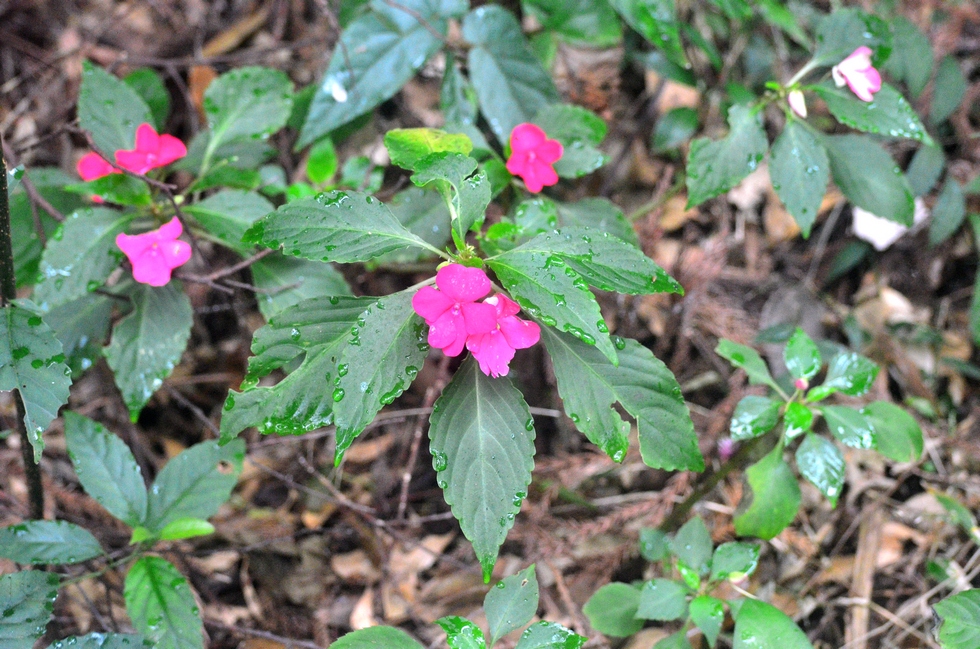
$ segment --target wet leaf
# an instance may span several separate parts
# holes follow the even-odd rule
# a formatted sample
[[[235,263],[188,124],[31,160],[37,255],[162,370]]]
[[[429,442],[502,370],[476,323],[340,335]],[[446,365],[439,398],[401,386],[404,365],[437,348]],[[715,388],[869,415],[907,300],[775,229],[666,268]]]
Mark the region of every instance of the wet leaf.
[[[689,592],[686,587],[674,581],[667,579],[656,579],[646,582],[640,592],[640,598],[636,617],[643,620],[666,621],[681,619],[687,616],[688,608],[686,598]]]
[[[887,402],[877,401],[866,405],[861,411],[874,428],[875,432],[876,449],[883,455],[897,462],[916,462],[921,457],[924,446],[922,431],[915,419],[903,408]]]
[[[757,544],[749,543],[730,542],[719,545],[715,550],[711,560],[711,567],[710,580],[715,581],[732,579],[737,580],[752,574],[755,570],[758,564],[760,548]]]
[[[730,127],[729,134],[716,142],[706,138],[695,139],[691,144],[687,165],[688,207],[696,206],[731,189],[758,167],[768,148],[768,140],[757,115],[746,106],[734,105],[729,111],[728,119]]]
[[[765,540],[772,539],[791,523],[796,516],[801,500],[801,494],[796,478],[788,464],[784,461],[782,455],[783,449],[782,444],[778,446],[756,463],[746,469],[746,478],[750,491],[746,492],[736,514],[734,521],[736,532],[739,536],[752,536]]]
[[[942,620],[942,624],[939,630],[939,639],[945,649],[969,649],[976,646],[980,646],[980,589],[974,589],[965,591],[945,599],[934,606],[935,612]]]
[[[84,61],[82,81],[79,93],[78,108],[79,124],[81,128],[91,133],[93,140],[102,153],[112,158],[117,150],[130,150],[134,148],[136,130],[142,123],[150,123],[154,120],[150,109],[137,92],[123,81],[90,62]]]
[[[85,529],[77,525],[64,521],[32,520],[0,529],[0,556],[24,564],[50,564],[61,565],[78,563],[102,555],[103,551],[97,540]]]
[[[808,129],[792,118],[774,143],[770,154],[769,171],[773,188],[802,231],[804,237],[808,237],[816,218],[825,193],[830,174],[830,166],[826,150]]]
[[[534,564],[528,568],[510,577],[505,578],[499,582],[488,592],[484,602],[484,607],[490,631],[490,644],[492,645],[508,633],[522,627],[531,621],[537,610],[538,602],[538,586]]]
[[[834,443],[816,434],[808,433],[796,452],[796,462],[801,475],[814,484],[831,503],[835,505],[842,491],[845,475],[845,463],[843,455]]]
[[[750,439],[763,435],[773,429],[779,420],[780,410],[782,402],[772,398],[754,395],[749,395],[742,398],[737,404],[730,423],[730,431],[732,439],[738,441]]]
[[[878,216],[908,226],[913,225],[914,205],[914,195],[906,179],[889,154],[869,136],[859,135],[824,136],[821,141],[827,150],[830,162],[832,177],[845,196],[856,205]]]
[[[832,82],[828,81],[812,87],[823,98],[831,112],[840,123],[858,130],[887,137],[912,139],[928,145],[932,145],[932,139],[926,131],[916,111],[902,95],[893,87],[886,83],[882,84],[881,90],[875,93],[871,102],[866,102],[858,98],[847,87],[839,88]]]
[[[621,583],[611,583],[603,586],[594,593],[583,607],[582,612],[588,619],[593,629],[611,637],[628,637],[639,631],[644,625],[644,620],[635,618],[640,601],[640,591],[627,584]]]
[[[184,211],[192,216],[210,234],[218,239],[225,245],[243,255],[249,255],[255,247],[242,243],[242,236],[256,220],[274,211],[274,206],[265,198],[254,192],[232,189],[227,189],[218,192],[201,201],[185,207]]]
[[[7,649],[31,649],[35,643],[45,632],[47,625],[51,618],[55,600],[58,592],[59,580],[57,574],[38,571],[24,571],[0,576],[0,609],[4,614],[4,623],[0,627],[0,647]]]
[[[174,566],[162,558],[154,556],[143,556],[132,565],[125,579],[124,596],[127,610],[135,628],[158,649],[203,649],[203,626],[193,594],[186,580]]]
[[[813,649],[812,645],[799,627],[786,615],[771,605],[756,599],[746,599],[742,603],[735,618],[736,622],[733,649]]]

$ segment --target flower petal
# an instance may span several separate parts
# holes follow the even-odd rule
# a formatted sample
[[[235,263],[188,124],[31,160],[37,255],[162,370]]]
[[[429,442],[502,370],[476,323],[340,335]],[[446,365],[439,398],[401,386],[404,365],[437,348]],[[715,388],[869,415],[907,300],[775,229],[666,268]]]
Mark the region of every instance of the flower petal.
[[[520,312],[520,306],[506,295],[498,293],[484,301],[487,303],[494,304],[498,318],[515,315]]]
[[[412,297],[412,305],[415,312],[425,320],[430,326],[442,315],[453,306],[454,301],[438,290],[430,286],[424,286]]]
[[[558,161],[563,156],[563,145],[556,140],[547,140],[537,147],[536,146],[535,152],[538,160],[543,163],[550,165]]]
[[[128,235],[124,233],[119,233],[115,239],[116,244],[128,258],[130,262],[135,264],[135,260],[154,244],[153,238],[142,235]]]
[[[489,332],[497,328],[497,312],[492,304],[484,303],[462,303],[461,309],[465,324],[465,330],[468,335],[481,334]]]
[[[136,150],[120,150],[116,152],[117,165],[134,173],[142,175],[149,171],[152,167],[147,160],[149,155],[145,152]]]
[[[163,134],[159,136],[159,147],[157,153],[157,158],[156,167],[162,167],[182,158],[187,155],[187,149],[184,143],[179,139],[168,134]]]
[[[79,175],[83,180],[88,181],[94,180],[114,173],[119,173],[114,167],[95,152],[90,152],[81,158],[76,165],[76,169]]]
[[[530,123],[523,123],[514,127],[511,133],[510,140],[510,145],[513,152],[524,151],[534,149],[543,143],[547,138],[546,134],[541,128],[534,124]]]
[[[459,333],[465,340],[465,326],[460,316],[454,316],[450,311],[446,311],[432,323],[430,325],[428,336],[428,343],[435,348],[444,349],[456,343]],[[457,329],[457,318],[459,318],[459,323],[461,331]]]
[[[440,290],[455,302],[473,302],[485,296],[491,289],[491,284],[485,272],[481,269],[468,267],[458,264],[450,264],[439,269],[436,276],[436,284]]]
[[[156,153],[160,147],[159,136],[153,126],[148,123],[143,123],[137,128],[135,140],[135,146],[134,151],[146,153]]]
[[[513,359],[515,352],[498,330],[490,333],[482,335],[472,346],[468,344],[470,350],[484,374],[495,378],[507,375],[509,371],[509,362]]]
[[[171,279],[171,269],[167,264],[164,256],[158,247],[151,247],[133,261],[133,278],[138,282],[158,287],[166,285]]]
[[[535,322],[523,320],[514,316],[509,316],[499,320],[498,325],[501,333],[509,345],[515,349],[523,349],[528,348],[536,344],[540,339],[540,328]]]
[[[183,230],[181,222],[177,217],[173,217],[170,221],[163,225],[155,231],[161,241],[168,240],[175,240],[182,234]]]
[[[168,267],[174,269],[186,263],[192,257],[192,248],[188,242],[177,240],[159,243],[158,249]]]

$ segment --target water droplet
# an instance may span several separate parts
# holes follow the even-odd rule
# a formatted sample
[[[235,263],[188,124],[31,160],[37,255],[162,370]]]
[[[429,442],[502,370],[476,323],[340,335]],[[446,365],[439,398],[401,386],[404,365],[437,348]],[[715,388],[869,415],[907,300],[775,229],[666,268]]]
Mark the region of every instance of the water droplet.
[[[343,399],[345,395],[345,391],[341,388],[337,388],[332,392],[332,397],[334,402],[339,402]]]

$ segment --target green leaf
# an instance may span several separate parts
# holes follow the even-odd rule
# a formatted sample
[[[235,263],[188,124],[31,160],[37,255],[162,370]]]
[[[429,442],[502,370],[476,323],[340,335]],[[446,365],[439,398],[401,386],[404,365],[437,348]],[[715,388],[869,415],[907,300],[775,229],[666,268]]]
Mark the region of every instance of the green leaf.
[[[514,127],[521,123],[531,122],[544,106],[561,101],[553,80],[530,49],[517,20],[512,13],[497,5],[484,5],[473,10],[464,18],[462,30],[463,37],[473,45],[467,59],[470,78],[481,109],[499,142],[507,143]]]
[[[103,285],[112,271],[118,267],[123,254],[115,242],[116,236],[124,231],[135,215],[97,207],[78,211],[68,215],[51,239],[42,256],[39,272],[42,280],[36,287],[33,299],[45,310],[86,295]]]
[[[481,171],[474,173],[478,165],[474,159],[459,153],[443,152],[429,155],[417,165],[418,169],[412,177],[413,183],[420,187],[429,184],[438,190],[451,211],[452,225],[458,241],[462,242],[468,230],[477,229],[484,221],[486,209],[491,199],[491,190],[489,181],[485,172]]]
[[[944,649],[969,649],[980,645],[980,589],[972,589],[949,597],[934,605],[935,612],[942,620],[938,635]]]
[[[162,131],[169,115],[171,104],[170,96],[161,78],[157,72],[150,68],[143,67],[135,69],[123,78],[123,82],[133,89],[144,101],[150,110],[153,118],[153,122],[158,132]]]
[[[451,649],[487,649],[486,641],[482,630],[475,624],[469,620],[456,616],[447,616],[435,621],[447,634],[447,643]]]
[[[85,371],[102,358],[102,345],[108,336],[115,299],[105,295],[92,293],[75,300],[63,303],[47,312],[43,317],[63,346],[66,362],[71,369],[74,376]]]
[[[211,132],[204,157],[205,163],[225,144],[241,140],[264,140],[284,126],[289,117],[292,105],[292,81],[283,73],[274,69],[255,66],[234,69],[216,78],[208,87],[204,94],[203,109]]]
[[[686,587],[674,581],[667,579],[654,579],[645,583],[641,591],[636,617],[643,620],[668,621],[686,618],[687,614],[687,602],[686,598],[689,592]]]
[[[703,594],[693,599],[689,605],[691,621],[701,630],[704,635],[709,647],[714,647],[724,621],[723,601]]]
[[[733,649],[813,649],[810,642],[793,620],[772,605],[753,599],[745,599],[736,616]]]
[[[447,51],[445,71],[440,92],[440,108],[444,114],[447,127],[454,127],[458,128],[467,126],[472,127],[477,121],[477,99],[474,91],[468,80],[462,73],[454,57]]]
[[[587,617],[592,628],[606,635],[614,637],[628,637],[638,632],[644,626],[644,621],[635,617],[640,601],[640,592],[628,584],[620,583],[611,583],[603,586],[591,596],[582,609],[582,613]]]
[[[830,362],[826,378],[823,384],[812,389],[807,396],[808,400],[812,402],[821,400],[834,393],[839,392],[851,396],[861,396],[869,390],[879,371],[879,367],[868,359],[855,353],[841,353],[834,357]]]
[[[543,30],[555,32],[563,41],[591,48],[611,47],[622,41],[622,30],[617,15],[605,0],[525,0],[522,4],[526,11],[537,19]]]
[[[426,325],[413,309],[411,301],[416,291],[409,290],[382,297],[368,307],[352,327],[344,348],[340,351],[333,391],[336,442],[335,461],[339,463],[350,444],[374,418],[381,408],[390,404],[410,386],[422,366],[429,348],[426,339]]]
[[[685,143],[694,135],[700,124],[697,111],[688,107],[679,107],[671,110],[658,119],[652,137],[652,149],[656,152],[664,152],[676,148]]]
[[[695,516],[687,522],[669,542],[671,552],[700,575],[707,575],[710,569],[713,546],[710,534],[702,520]]]
[[[124,597],[127,611],[135,628],[158,649],[203,649],[203,627],[193,594],[186,580],[176,568],[164,559],[154,556],[143,556],[132,565],[125,579]]]
[[[37,280],[39,263],[43,250],[41,237],[35,224],[35,213],[40,224],[40,230],[49,241],[60,224],[43,210],[35,210],[29,197],[21,186],[8,186],[12,245],[17,288],[33,284]],[[62,214],[69,214],[84,204],[84,198],[66,190],[66,186],[76,181],[57,168],[46,168],[40,167],[23,172],[33,183],[39,194]]]
[[[837,446],[830,441],[813,433],[808,433],[796,452],[796,463],[801,474],[814,485],[835,505],[841,493],[845,476],[845,460]]]
[[[438,482],[464,534],[471,542],[483,568],[484,580],[489,579],[499,548],[513,524],[530,482],[535,450],[533,421],[521,394],[506,377],[492,379],[483,374],[473,357],[467,357],[434,406],[429,428],[430,448]]]
[[[596,148],[605,137],[608,128],[603,120],[587,109],[569,104],[551,104],[543,107],[536,115],[533,121],[545,131],[550,138],[558,140],[563,146],[563,155],[553,166],[560,177],[577,178],[588,174],[604,165],[609,160],[607,156]]]
[[[152,532],[158,533],[175,521],[189,518],[206,519],[214,515],[229,496],[241,471],[246,446],[242,440],[233,440],[223,446],[214,441],[202,442],[187,449],[169,461],[157,476],[149,494],[145,527]]]
[[[222,161],[209,170],[189,187],[188,192],[202,192],[210,189],[223,188],[246,190],[256,190],[262,185],[262,178],[259,172],[252,169],[240,169]]]
[[[914,195],[907,181],[889,154],[869,136],[858,135],[824,136],[821,140],[828,152],[832,177],[845,196],[856,205],[878,216],[909,226],[913,225]]]
[[[333,178],[337,171],[339,162],[333,141],[330,137],[322,137],[312,146],[307,159],[306,168],[307,177],[312,183],[321,184],[326,182]]]
[[[601,198],[586,198],[572,203],[560,202],[556,203],[558,210],[558,227],[589,227],[605,232],[639,248],[639,241],[631,223],[627,220],[622,211],[607,199]],[[555,228],[549,226],[548,230]]]
[[[191,186],[215,186],[216,181],[233,178],[231,171],[254,173],[256,169],[275,154],[275,150],[262,138],[253,138],[219,141],[212,146],[213,133],[209,130],[202,130],[188,143],[188,154],[174,164],[174,168],[190,172],[201,177]],[[209,166],[204,168],[205,156],[209,156]]]
[[[779,389],[771,375],[766,364],[754,349],[726,339],[720,339],[715,352],[730,362],[734,367],[744,369],[751,385],[767,385],[775,390]]]
[[[144,523],[147,506],[147,493],[141,470],[128,446],[118,437],[96,422],[71,411],[66,411],[64,415],[64,426],[68,452],[79,480],[87,493],[94,498],[111,514],[131,527]]]
[[[254,285],[262,291],[256,295],[259,308],[265,318],[269,319],[285,309],[309,298],[325,296],[349,296],[351,290],[342,274],[331,265],[316,261],[287,257],[277,252],[254,263],[251,268]]]
[[[154,287],[143,284],[133,284],[128,293],[134,310],[115,325],[110,345],[105,349],[106,358],[115,375],[116,383],[122,393],[131,417],[134,421],[142,409],[180,360],[189,338],[193,319],[191,304],[179,281],[173,280],[163,287]]]
[[[738,441],[750,439],[761,436],[774,428],[779,419],[782,402],[768,397],[749,395],[741,399],[737,404],[730,423],[730,431],[732,439]]]
[[[666,534],[660,530],[655,528],[641,528],[639,535],[639,544],[641,556],[646,560],[652,562],[660,561],[667,557],[669,548]]]
[[[791,439],[809,431],[812,427],[814,415],[812,410],[805,405],[798,402],[792,402],[787,404],[784,414],[784,432],[787,438]]]
[[[659,641],[654,645],[653,649],[691,649],[691,645],[687,638],[687,631],[683,629]]]
[[[386,626],[375,626],[351,632],[343,636],[329,646],[329,649],[424,649],[422,645],[413,639],[405,632],[397,628]]]
[[[0,529],[0,556],[22,564],[54,564],[58,565],[79,563],[103,554],[101,546],[91,533],[77,525],[64,521],[33,520]]]
[[[384,253],[407,246],[427,248],[427,244],[402,226],[385,205],[370,195],[358,192],[331,191],[312,198],[296,200],[279,207],[277,211],[258,220],[244,235],[245,242],[283,249],[286,254],[315,261],[348,263],[369,260]]]
[[[139,95],[126,83],[88,61],[84,61],[82,80],[77,107],[80,127],[90,133],[97,148],[111,158],[119,150],[130,150],[134,148],[136,130],[142,123],[151,123],[153,119],[150,109]]]
[[[861,449],[875,448],[875,431],[872,424],[865,416],[855,409],[845,406],[824,406],[819,409],[825,420],[828,428],[833,435],[845,445]]]
[[[542,331],[542,339],[552,360],[560,394],[566,414],[587,437],[617,462],[623,461],[628,447],[629,424],[621,419],[612,405],[617,401],[637,421],[641,458],[648,466],[669,470],[704,470],[704,465],[690,416],[676,380],[668,368],[647,349],[634,340],[617,339],[620,363],[616,367],[596,348],[546,327]]]
[[[90,633],[82,636],[72,636],[55,642],[50,645],[50,649],[125,649],[138,648],[142,649],[146,648],[146,642],[141,636],[133,634],[107,633]]]
[[[935,185],[944,170],[946,163],[946,158],[941,146],[935,144],[930,146],[923,146],[918,149],[912,159],[906,172],[906,177],[915,196],[925,196]]]
[[[747,106],[733,105],[729,111],[728,118],[730,130],[727,136],[715,142],[707,138],[696,138],[691,144],[687,167],[688,207],[696,206],[731,189],[758,167],[768,148],[768,141],[759,119]]]
[[[67,403],[71,382],[69,369],[64,363],[62,346],[40,315],[29,309],[14,305],[0,308],[0,390],[18,390],[25,408],[24,423],[30,443],[34,449],[34,462],[39,463],[44,445],[42,433],[56,416],[61,406]]]
[[[581,649],[588,639],[575,633],[559,624],[545,621],[541,621],[532,625],[524,631],[515,649]]]
[[[24,571],[0,576],[0,611],[4,612],[3,623],[0,627],[0,649],[32,649],[36,641],[44,634],[51,617],[58,590],[59,580],[57,574],[38,571]]]
[[[944,186],[938,197],[933,209],[929,232],[929,243],[934,246],[946,240],[958,230],[966,218],[966,200],[960,184],[953,177],[948,177]]]
[[[905,82],[913,97],[919,96],[931,77],[933,64],[933,55],[929,38],[904,16],[899,15],[891,18],[893,32],[894,50],[885,63],[885,68],[892,77]]]
[[[913,139],[931,146],[932,140],[922,124],[916,111],[895,88],[886,83],[882,84],[881,90],[875,93],[871,102],[866,102],[858,98],[847,88],[838,88],[833,82],[827,81],[811,87],[824,99],[831,112],[840,123],[858,130],[889,137]]]
[[[213,534],[215,530],[214,526],[205,520],[194,518],[180,518],[169,523],[159,532],[159,538],[164,541],[171,540],[177,540],[191,538]]]
[[[409,129],[393,129],[387,132],[384,137],[384,143],[388,151],[391,162],[400,167],[414,171],[418,169],[418,165],[429,155],[442,152],[457,153],[467,156],[473,149],[473,142],[464,135],[448,133],[437,129],[427,128],[411,128]]]
[[[802,328],[797,327],[786,344],[783,354],[784,361],[790,374],[795,378],[809,381],[818,373],[822,365],[822,358],[818,347]]]
[[[788,464],[784,461],[782,455],[783,448],[780,443],[769,453],[756,463],[746,469],[746,478],[750,491],[744,495],[734,519],[736,533],[740,536],[752,536],[765,540],[772,539],[791,523],[795,517],[801,501],[801,494],[796,478]]]
[[[960,105],[967,90],[967,82],[957,60],[950,55],[946,55],[940,62],[937,69],[934,85],[932,104],[929,117],[931,123],[938,124],[947,119]]]
[[[254,192],[231,189],[226,189],[190,206],[183,208],[185,212],[189,214],[210,234],[215,237],[228,247],[244,255],[248,255],[254,247],[242,243],[242,237],[256,220],[274,211],[274,206],[265,198]]]
[[[924,447],[922,431],[915,419],[903,408],[887,402],[877,401],[864,406],[861,412],[874,428],[876,447],[879,453],[897,462],[916,462],[921,457]]]
[[[396,194],[388,204],[389,208],[401,224],[414,234],[428,243],[435,249],[444,249],[450,239],[450,227],[451,218],[447,204],[439,192],[412,186]],[[424,257],[432,257],[432,251],[412,248],[405,248],[390,252],[375,261],[379,263],[401,263],[414,262]]]
[[[645,37],[648,42],[663,52],[667,59],[676,66],[685,69],[690,67],[684,52],[679,33],[680,23],[678,19],[674,0],[610,0],[609,2],[629,26]]]
[[[752,574],[755,570],[758,564],[760,549],[758,545],[749,543],[729,542],[721,545],[716,549],[712,558],[710,580],[715,581],[732,579],[737,580]]]
[[[769,171],[774,190],[800,227],[804,237],[808,237],[814,223],[827,188],[830,172],[830,165],[826,149],[808,129],[795,119],[790,119],[783,131],[774,143],[770,154]]]
[[[508,633],[524,626],[535,616],[538,604],[538,584],[535,573],[535,567],[532,565],[526,569],[510,577],[505,578],[499,582],[488,592],[484,601],[484,607],[490,631],[491,646]]]
[[[816,48],[813,59],[813,64],[832,66],[837,64],[859,47],[866,46],[873,50],[872,62],[877,66],[887,59],[891,51],[891,33],[888,23],[877,17],[853,8],[836,10],[820,19],[817,25],[816,36]]]
[[[143,207],[151,205],[152,201],[149,186],[142,180],[119,173],[112,173],[86,183],[78,183],[70,185],[65,189],[87,195],[96,195],[108,202],[122,205]]]

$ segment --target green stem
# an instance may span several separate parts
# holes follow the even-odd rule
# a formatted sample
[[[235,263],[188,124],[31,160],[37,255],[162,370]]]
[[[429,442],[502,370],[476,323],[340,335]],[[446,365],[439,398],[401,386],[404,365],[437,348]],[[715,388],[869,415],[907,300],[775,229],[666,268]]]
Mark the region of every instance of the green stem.
[[[785,85],[785,87],[790,88],[804,78],[807,74],[820,65],[816,59],[812,59],[800,69]]]

